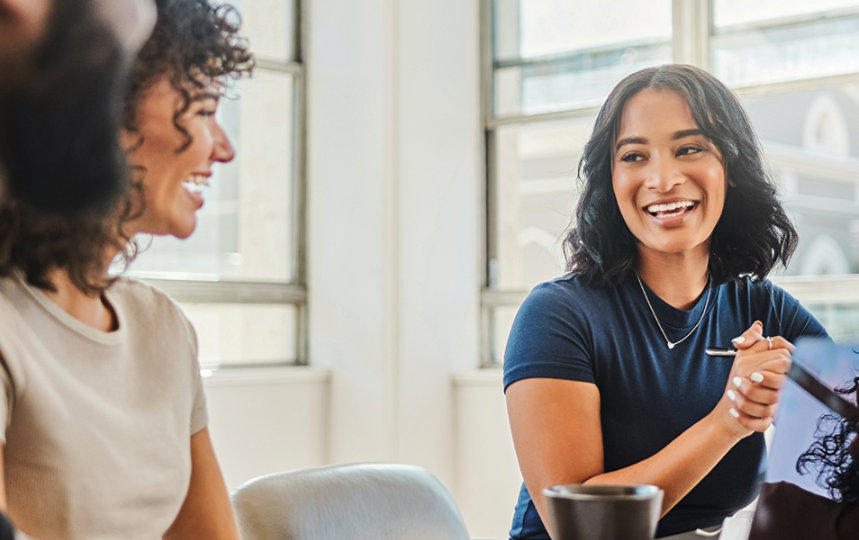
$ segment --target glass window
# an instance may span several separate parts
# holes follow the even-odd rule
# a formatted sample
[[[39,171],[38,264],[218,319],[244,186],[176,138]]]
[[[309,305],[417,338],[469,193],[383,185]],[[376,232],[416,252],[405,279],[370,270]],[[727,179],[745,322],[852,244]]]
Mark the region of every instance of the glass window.
[[[284,362],[295,357],[297,335],[295,331],[299,314],[295,306],[286,304],[250,304],[184,303],[183,308],[197,331],[200,364],[203,369],[219,367],[243,367]]]
[[[564,233],[569,225],[577,199],[576,171],[582,147],[592,128],[593,117],[586,118],[500,126],[494,133],[496,179],[492,206],[495,210],[495,234],[490,262],[492,286],[501,289],[519,289],[529,287],[563,273],[564,263],[562,248]]]
[[[578,107],[599,105],[613,85],[623,76],[646,66],[669,62],[671,58],[671,0],[655,0],[651,2],[586,0],[571,2],[564,0],[495,0],[492,4],[494,100],[493,109],[495,115],[533,114]]]
[[[713,0],[714,20],[711,44],[711,72],[730,86],[745,86],[791,80],[847,74],[859,71],[859,56],[854,53],[859,47],[859,1],[827,0],[811,2],[804,0],[764,0],[753,2],[738,0]]]
[[[296,44],[296,22],[297,4],[296,0],[231,0],[231,3],[239,9],[242,15],[242,22],[254,52],[260,59],[278,62],[285,62],[295,60],[297,55]]]

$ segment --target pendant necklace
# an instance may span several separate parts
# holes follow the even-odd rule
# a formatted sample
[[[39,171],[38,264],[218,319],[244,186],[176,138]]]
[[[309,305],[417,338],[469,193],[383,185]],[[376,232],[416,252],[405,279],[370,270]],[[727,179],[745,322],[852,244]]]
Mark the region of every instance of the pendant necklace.
[[[647,294],[645,290],[641,279],[636,271],[636,277],[647,304],[658,327],[664,339],[669,350],[673,349],[677,345],[683,342],[694,333],[701,323],[707,311],[712,286],[708,273],[708,283],[707,296],[705,300],[705,304],[700,318],[691,330],[683,337],[677,341],[673,342],[669,340],[650,302]]]

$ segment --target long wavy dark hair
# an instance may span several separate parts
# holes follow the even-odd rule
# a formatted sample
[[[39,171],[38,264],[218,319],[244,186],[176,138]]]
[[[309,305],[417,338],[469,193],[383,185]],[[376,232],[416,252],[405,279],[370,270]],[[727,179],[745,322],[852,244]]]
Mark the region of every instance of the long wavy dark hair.
[[[806,474],[812,469],[817,469],[817,483],[828,490],[831,498],[839,502],[859,504],[859,439],[857,435],[859,431],[859,418],[845,419],[833,414],[826,414],[819,419],[814,442],[798,459],[795,469],[801,474]],[[859,377],[855,377],[851,385],[837,391],[843,394],[857,394],[859,387]]]
[[[726,176],[730,181],[722,215],[711,236],[709,270],[716,283],[736,280],[745,274],[763,278],[779,263],[786,265],[797,244],[797,234],[777,197],[775,187],[765,170],[759,141],[738,99],[726,86],[704,70],[690,65],[671,64],[644,69],[622,79],[610,93],[597,115],[592,134],[585,147],[577,170],[581,193],[572,225],[564,241],[564,250],[567,260],[567,271],[591,282],[617,283],[635,269],[638,255],[635,238],[622,218],[612,187],[612,162],[621,115],[628,100],[641,91],[648,88],[674,91],[684,98],[698,127],[721,153]]]
[[[176,152],[181,152],[191,144],[190,135],[179,119],[192,103],[188,85],[204,86],[205,79],[222,81],[221,92],[228,92],[231,81],[251,72],[255,63],[245,40],[239,35],[240,19],[236,10],[228,5],[213,6],[206,0],[156,0],[158,16],[154,30],[134,62],[122,109],[122,128],[138,135],[137,144],[142,144],[142,137],[136,129],[138,107],[150,87],[166,76],[184,99],[173,116],[174,127],[186,137]],[[0,276],[21,271],[32,285],[53,291],[47,273],[56,267],[65,270],[76,287],[88,294],[98,295],[114,281],[105,271],[106,256],[119,252],[127,265],[137,253],[137,245],[123,233],[123,225],[143,212],[142,177],[147,171],[135,168],[130,185],[111,214],[88,213],[71,216],[45,215],[10,197],[0,204]]]

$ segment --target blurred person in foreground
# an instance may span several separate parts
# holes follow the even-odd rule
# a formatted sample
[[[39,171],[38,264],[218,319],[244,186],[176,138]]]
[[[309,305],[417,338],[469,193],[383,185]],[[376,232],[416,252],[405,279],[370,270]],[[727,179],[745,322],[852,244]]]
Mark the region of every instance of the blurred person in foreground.
[[[109,275],[108,269],[114,257],[134,258],[136,234],[163,234],[185,239],[196,227],[196,213],[203,204],[200,186],[207,183],[214,165],[233,160],[233,147],[215,117],[219,102],[232,81],[250,72],[254,61],[239,33],[239,18],[233,7],[210,5],[207,0],[158,0],[156,27],[135,60],[122,111],[121,145],[127,152],[132,184],[108,218],[92,214],[46,217],[12,195],[0,203],[0,378],[4,394],[0,406],[3,476],[0,482],[0,502],[21,532],[35,538],[239,538],[227,491],[207,431],[208,418],[199,371],[195,331],[180,309],[164,294],[137,280]]]
[[[0,160],[0,197],[8,194],[36,209],[51,213],[74,213],[104,209],[112,206],[127,182],[127,166],[116,135],[120,119],[121,101],[130,62],[151,31],[155,16],[153,0],[0,0]]]

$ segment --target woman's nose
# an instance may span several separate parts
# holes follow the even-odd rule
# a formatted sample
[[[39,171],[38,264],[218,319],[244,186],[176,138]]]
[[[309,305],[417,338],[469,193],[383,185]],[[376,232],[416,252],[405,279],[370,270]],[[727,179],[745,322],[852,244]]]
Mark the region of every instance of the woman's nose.
[[[216,161],[225,163],[233,160],[235,156],[235,151],[227,135],[220,124],[216,124],[214,136],[213,155],[213,160]]]
[[[649,189],[659,192],[668,192],[678,185],[684,182],[685,177],[673,161],[673,160],[665,158],[651,158],[650,164],[645,181],[645,186]]]

